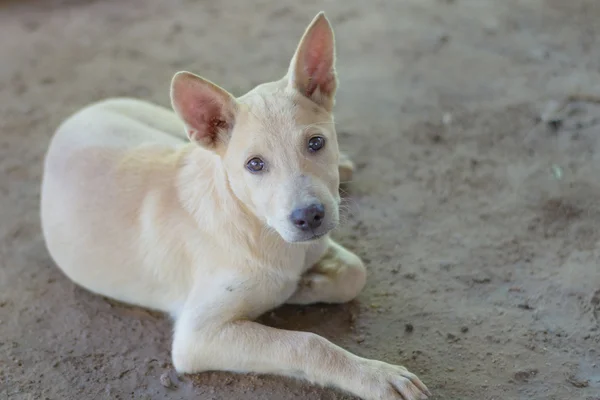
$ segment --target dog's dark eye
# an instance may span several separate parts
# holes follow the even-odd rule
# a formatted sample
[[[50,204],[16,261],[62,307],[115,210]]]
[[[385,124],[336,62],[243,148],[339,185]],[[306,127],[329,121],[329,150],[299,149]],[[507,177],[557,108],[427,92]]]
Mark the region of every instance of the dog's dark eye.
[[[323,137],[319,136],[315,136],[309,139],[308,145],[309,151],[314,152],[316,152],[323,148],[325,144],[325,140]]]
[[[261,158],[256,157],[251,159],[247,162],[246,168],[251,172],[259,172],[263,170],[264,168],[264,162]]]

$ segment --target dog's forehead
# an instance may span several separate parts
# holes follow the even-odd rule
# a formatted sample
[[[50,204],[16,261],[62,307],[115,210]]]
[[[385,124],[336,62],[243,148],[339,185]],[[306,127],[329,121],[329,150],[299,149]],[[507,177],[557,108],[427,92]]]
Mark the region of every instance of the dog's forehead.
[[[295,92],[279,88],[268,90],[257,90],[259,87],[242,98],[241,101],[247,111],[249,119],[256,128],[267,134],[280,135],[282,131],[289,132],[301,132],[304,127],[314,124],[328,118],[327,114],[309,100]]]
[[[247,103],[248,109],[255,123],[260,124],[263,129],[267,131],[274,129],[278,130],[285,129],[294,129],[297,125],[296,120],[297,106],[291,98],[282,92],[264,95],[258,94],[249,98],[249,102]]]

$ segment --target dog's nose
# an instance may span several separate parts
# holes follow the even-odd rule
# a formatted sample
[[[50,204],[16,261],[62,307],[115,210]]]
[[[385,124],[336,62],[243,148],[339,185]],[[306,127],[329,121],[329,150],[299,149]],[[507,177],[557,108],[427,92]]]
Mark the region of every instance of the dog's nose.
[[[322,224],[323,219],[325,215],[325,209],[323,204],[312,204],[307,207],[294,210],[290,216],[290,220],[295,226],[301,230],[306,231],[314,229],[318,227]]]

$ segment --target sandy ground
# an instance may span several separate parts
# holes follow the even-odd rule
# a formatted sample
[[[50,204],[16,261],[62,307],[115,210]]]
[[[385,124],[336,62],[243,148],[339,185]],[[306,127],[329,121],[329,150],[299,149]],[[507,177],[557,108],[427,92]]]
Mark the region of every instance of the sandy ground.
[[[116,1],[0,1],[0,399],[351,399],[346,395],[282,378],[211,373],[177,378],[170,368],[171,323],[165,317],[112,302],[74,287],[54,266],[43,245],[37,218],[42,156],[54,129],[68,114],[91,101],[114,95],[137,96],[167,105],[169,80],[176,70],[187,69],[207,77],[238,94],[260,82],[282,76],[302,30],[320,8],[327,10],[337,32],[341,85],[336,116],[342,145],[360,167],[350,188],[353,213],[334,236],[365,258],[371,273],[366,289],[354,303],[342,306],[286,307],[263,317],[272,326],[315,331],[360,355],[406,365],[423,379],[435,393],[435,399],[463,400],[508,399],[600,399],[600,174],[600,105],[589,101],[570,102],[560,113],[542,113],[553,102],[561,102],[573,93],[600,94],[600,2],[596,0],[503,0],[277,1]],[[173,388],[163,387],[160,376],[171,377]]]

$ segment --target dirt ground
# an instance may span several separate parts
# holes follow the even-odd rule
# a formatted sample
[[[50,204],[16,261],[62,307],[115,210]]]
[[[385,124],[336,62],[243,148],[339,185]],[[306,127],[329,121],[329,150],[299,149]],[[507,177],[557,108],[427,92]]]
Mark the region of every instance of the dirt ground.
[[[239,95],[261,81],[281,77],[304,28],[320,8],[326,10],[337,33],[340,81],[336,118],[343,148],[353,156],[359,168],[350,188],[352,212],[334,236],[366,259],[370,273],[366,289],[354,303],[341,306],[284,307],[262,318],[272,326],[314,331],[360,355],[406,365],[424,380],[440,400],[518,399],[600,400],[600,104],[591,97],[569,102],[559,111],[555,105],[575,93],[600,96],[600,0],[426,0],[248,1],[238,0],[38,1],[0,1],[0,399],[351,399],[345,394],[278,377],[214,373],[177,377],[170,368],[171,322],[163,316],[121,305],[78,289],[62,275],[49,258],[40,235],[38,207],[42,157],[54,129],[71,111],[106,96],[131,95],[168,105],[169,78],[182,68],[203,75]],[[169,375],[173,387],[162,386]]]

